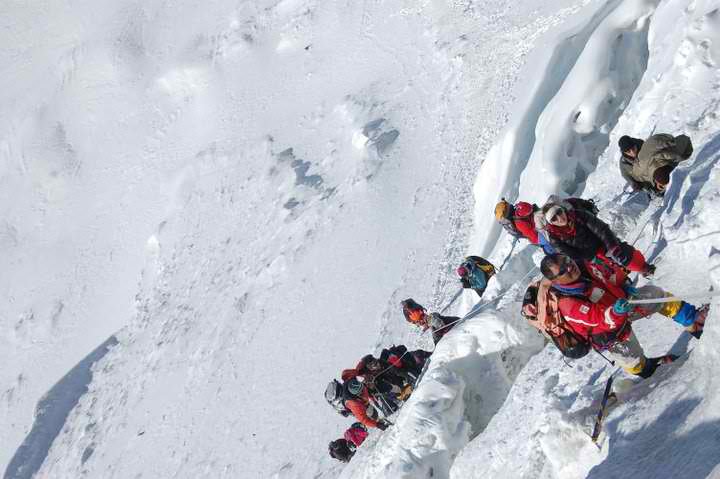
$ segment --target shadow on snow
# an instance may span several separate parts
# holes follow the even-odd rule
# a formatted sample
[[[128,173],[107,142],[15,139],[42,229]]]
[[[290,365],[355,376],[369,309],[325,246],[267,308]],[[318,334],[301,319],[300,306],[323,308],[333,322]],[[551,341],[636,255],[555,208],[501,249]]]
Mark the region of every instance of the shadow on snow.
[[[4,474],[4,479],[30,479],[41,467],[55,439],[61,431],[71,411],[78,403],[80,399],[88,390],[88,386],[92,379],[92,368],[95,363],[104,357],[111,348],[117,344],[116,336],[111,336],[82,360],[51,388],[37,404],[33,426],[23,442],[13,456]],[[83,462],[87,459],[84,453]]]

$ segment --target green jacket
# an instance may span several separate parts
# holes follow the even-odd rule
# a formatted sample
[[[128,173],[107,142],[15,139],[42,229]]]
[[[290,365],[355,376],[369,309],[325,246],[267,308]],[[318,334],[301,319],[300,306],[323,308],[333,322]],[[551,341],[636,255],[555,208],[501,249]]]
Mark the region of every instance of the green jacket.
[[[668,134],[656,134],[647,139],[638,153],[637,158],[631,161],[632,165],[631,168],[621,166],[621,171],[626,172],[636,183],[654,185],[654,172],[658,169],[665,166],[671,166],[675,167],[678,163],[687,159],[691,156],[693,149],[689,136],[681,135],[674,137]]]

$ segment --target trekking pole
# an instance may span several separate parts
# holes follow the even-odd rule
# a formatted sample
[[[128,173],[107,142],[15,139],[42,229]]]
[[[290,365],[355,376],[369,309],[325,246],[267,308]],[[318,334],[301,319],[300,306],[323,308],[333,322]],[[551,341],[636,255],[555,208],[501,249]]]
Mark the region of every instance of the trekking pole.
[[[613,198],[612,203],[619,203],[623,196],[624,196],[628,193],[633,193],[633,191],[632,190],[628,191],[627,186],[627,185],[623,187],[623,191],[617,195]]]
[[[615,366],[615,361],[610,360],[610,359],[603,354],[597,349],[593,346],[592,345],[592,349],[610,364],[613,366]]]
[[[507,254],[503,262],[499,268],[498,267],[497,273],[498,273],[503,270],[509,259],[510,259],[513,252],[517,243],[518,243],[518,237],[514,237],[510,252]]]
[[[634,299],[628,300],[628,304],[651,304],[673,302],[678,301],[682,301],[685,299],[694,299],[715,297],[720,296],[720,290],[715,292],[710,292],[688,295],[681,298],[674,296],[664,297],[660,298],[638,299]]]
[[[653,215],[651,215],[646,222],[645,222],[635,238],[630,245],[634,247],[635,245],[639,240],[642,236],[646,227],[647,227],[649,223],[654,220]]]
[[[440,310],[440,314],[444,313],[462,294],[464,290],[465,289],[461,287],[455,294],[451,299],[446,306],[445,306]]]

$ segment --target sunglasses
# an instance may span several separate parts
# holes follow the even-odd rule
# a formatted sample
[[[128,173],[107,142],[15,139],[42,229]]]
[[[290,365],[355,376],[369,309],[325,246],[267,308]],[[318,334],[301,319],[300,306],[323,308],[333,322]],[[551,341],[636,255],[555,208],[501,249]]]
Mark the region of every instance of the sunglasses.
[[[562,256],[556,264],[559,268],[558,273],[547,279],[553,280],[568,273],[573,262],[571,258],[566,256]]]
[[[551,224],[552,223],[556,223],[560,216],[565,214],[565,210],[563,209],[558,209],[555,213],[550,219]]]

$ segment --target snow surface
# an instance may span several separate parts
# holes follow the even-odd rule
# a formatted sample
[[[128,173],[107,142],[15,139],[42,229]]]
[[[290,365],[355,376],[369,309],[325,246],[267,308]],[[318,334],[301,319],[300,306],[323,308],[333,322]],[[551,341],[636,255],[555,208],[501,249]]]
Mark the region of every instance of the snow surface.
[[[0,458],[6,477],[275,477],[433,478],[719,477],[716,347],[720,332],[712,314],[702,341],[691,340],[677,325],[657,317],[637,323],[638,336],[650,356],[670,350],[692,353],[624,392],[606,422],[607,434],[598,450],[586,436],[610,367],[594,354],[567,366],[518,315],[518,302],[539,258],[537,250],[510,239],[494,222],[491,209],[500,197],[541,202],[550,192],[579,193],[597,200],[603,217],[659,265],[653,282],[683,296],[719,287],[717,235],[720,79],[720,3],[708,0],[596,0],[417,2],[325,2],[294,0],[196,4],[97,0],[57,4],[3,3],[0,147],[2,282],[0,325],[2,372]],[[328,380],[363,356],[395,342],[431,348],[429,339],[409,330],[399,314],[398,301],[410,296],[434,309],[455,292],[454,266],[466,253],[483,254],[504,267],[485,295],[501,300],[450,332],[436,348],[427,375],[385,433],[374,432],[346,468],[327,457],[326,446],[348,425],[325,404],[321,394]],[[663,201],[624,193],[615,144],[621,134],[648,136],[652,131],[690,134],[696,153],[676,171]],[[475,298],[466,292],[456,312],[468,312]]]

